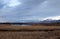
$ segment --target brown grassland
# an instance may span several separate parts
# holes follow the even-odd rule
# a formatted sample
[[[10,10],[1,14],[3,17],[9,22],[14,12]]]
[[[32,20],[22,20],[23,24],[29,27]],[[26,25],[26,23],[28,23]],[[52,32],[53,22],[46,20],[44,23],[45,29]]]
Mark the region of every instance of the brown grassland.
[[[37,25],[25,26],[21,26],[9,25],[0,25],[0,39],[60,39],[60,26],[54,26],[56,25],[50,26],[48,26],[44,25],[46,26],[42,25]]]

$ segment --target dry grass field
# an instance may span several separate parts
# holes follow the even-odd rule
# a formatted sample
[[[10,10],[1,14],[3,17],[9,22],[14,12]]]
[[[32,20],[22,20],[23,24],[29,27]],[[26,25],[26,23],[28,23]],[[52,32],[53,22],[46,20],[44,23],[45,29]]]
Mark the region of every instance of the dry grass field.
[[[54,30],[58,29],[59,31],[60,27],[60,26],[49,26],[39,25],[35,25],[23,26],[19,25],[21,26],[13,25],[0,25],[0,30],[17,30],[17,31],[21,30],[19,31],[23,30],[21,31],[26,30],[53,30],[56,29]]]
[[[25,26],[21,26],[9,25],[0,25],[0,39],[60,39],[60,26],[50,26],[38,25]]]
[[[58,30],[54,30],[56,31],[31,31],[33,32],[29,31],[21,31],[20,32],[18,31],[19,32],[14,31],[16,32],[12,31],[13,32],[9,31],[0,31],[0,39],[60,39],[60,31]]]

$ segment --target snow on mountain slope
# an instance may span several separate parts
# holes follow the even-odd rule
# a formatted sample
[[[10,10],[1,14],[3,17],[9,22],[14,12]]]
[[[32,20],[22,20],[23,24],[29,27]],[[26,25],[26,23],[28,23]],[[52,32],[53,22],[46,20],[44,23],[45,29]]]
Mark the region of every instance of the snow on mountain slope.
[[[60,16],[51,16],[53,17],[49,17],[43,18],[43,20],[39,23],[60,23]]]
[[[43,18],[43,20],[48,20],[46,19],[51,20],[60,20],[60,16],[53,16],[49,17]]]

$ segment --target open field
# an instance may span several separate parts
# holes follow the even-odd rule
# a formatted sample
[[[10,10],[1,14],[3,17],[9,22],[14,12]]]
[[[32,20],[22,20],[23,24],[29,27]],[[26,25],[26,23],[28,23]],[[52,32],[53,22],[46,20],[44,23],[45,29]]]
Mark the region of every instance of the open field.
[[[33,25],[29,26],[20,26],[8,25],[0,25],[0,30],[52,30],[56,29],[54,30],[58,29],[59,31],[60,27],[60,26],[47,26],[37,25],[31,26]]]
[[[18,31],[19,32],[14,31],[16,32],[12,31],[13,32],[9,31],[0,31],[0,39],[60,39],[60,30],[56,30],[54,31],[31,31],[33,32],[29,31],[21,31],[20,32]]]
[[[25,26],[21,26],[9,25],[0,25],[0,39],[60,39],[60,26],[49,26],[37,25]]]

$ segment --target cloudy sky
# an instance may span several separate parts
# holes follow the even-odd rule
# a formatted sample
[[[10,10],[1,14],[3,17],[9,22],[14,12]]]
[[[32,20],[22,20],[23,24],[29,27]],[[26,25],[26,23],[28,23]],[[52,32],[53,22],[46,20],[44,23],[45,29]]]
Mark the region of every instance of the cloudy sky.
[[[50,18],[48,17],[53,18],[56,16],[55,20],[58,16],[60,19],[59,15],[60,17],[60,0],[0,0],[0,22],[24,22],[25,20],[29,21],[27,20],[33,20],[31,21],[37,20],[41,20],[45,18]]]

